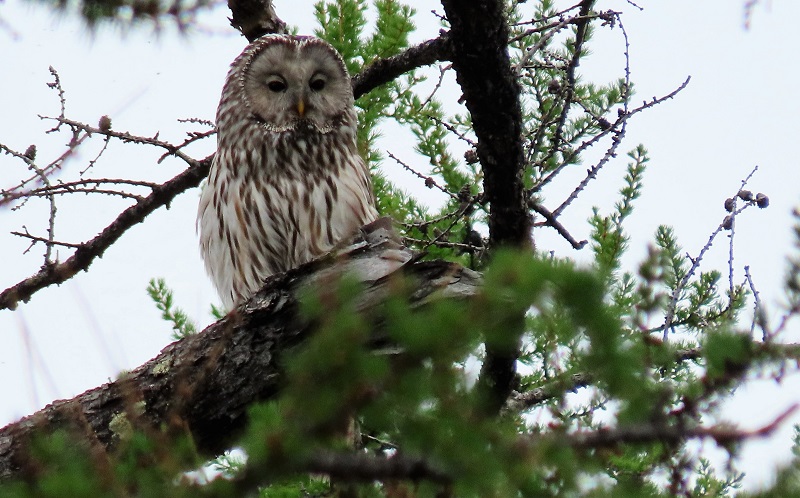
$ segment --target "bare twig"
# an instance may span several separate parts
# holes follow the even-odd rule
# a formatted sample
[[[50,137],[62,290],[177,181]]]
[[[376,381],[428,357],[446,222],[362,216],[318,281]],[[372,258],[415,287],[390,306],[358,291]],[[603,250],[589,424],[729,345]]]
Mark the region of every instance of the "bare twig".
[[[434,87],[429,94],[427,98],[423,100],[421,106],[420,104],[420,109],[425,109],[430,102],[432,101],[436,94],[441,88],[445,75],[448,70],[452,69],[452,65],[449,64],[445,65],[439,65],[439,75],[436,83]]]
[[[414,244],[423,245],[426,247],[434,246],[438,247],[459,249],[469,253],[483,250],[486,249],[482,246],[464,243],[457,243],[455,242],[418,239],[409,237],[403,237],[403,240],[409,245]]]
[[[688,85],[691,77],[687,78],[681,85],[667,95],[659,98],[655,98],[628,112],[621,110],[618,118],[609,129],[584,142],[577,148],[570,153],[563,163],[532,189],[533,193],[551,181],[569,162],[573,158],[601,139],[607,134],[613,132],[612,145],[595,165],[587,171],[587,175],[563,202],[552,212],[556,217],[577,198],[579,194],[598,173],[603,166],[616,154],[616,150],[624,135],[626,123],[631,117],[642,111],[674,97]]]
[[[573,56],[567,68],[566,83],[564,90],[565,93],[562,111],[555,128],[552,150],[555,151],[559,150],[561,146],[563,131],[567,121],[574,95],[574,88],[576,80],[576,73],[580,60],[583,55],[583,45],[589,25],[589,19],[583,19],[576,24],[576,32],[575,39],[572,46]],[[596,0],[582,0],[580,4],[579,17],[584,18],[587,16]]]
[[[567,378],[557,378],[546,385],[524,392],[514,394],[508,401],[504,410],[514,412],[520,412],[541,404],[549,400],[563,395],[568,392],[576,392],[578,389],[589,386],[593,380],[592,375],[585,373],[570,374]]]
[[[57,209],[55,202],[55,197],[52,193],[45,196],[48,198],[49,206],[48,229],[47,228],[48,235],[47,239],[44,240],[46,248],[44,258],[44,262],[45,268],[53,263],[52,258],[52,252],[53,242],[55,235],[55,220]],[[43,170],[36,166],[35,162],[31,159],[27,161],[29,169],[33,170],[39,177],[42,183],[47,187],[51,187],[50,180]]]
[[[14,309],[20,301],[26,302],[37,291],[54,284],[60,284],[82,270],[86,270],[93,261],[100,256],[132,226],[141,222],[153,211],[171,202],[174,197],[188,189],[199,185],[208,173],[212,158],[211,156],[201,161],[197,161],[187,157],[185,160],[190,163],[190,167],[172,179],[157,187],[146,198],[123,211],[113,222],[94,238],[80,245],[71,257],[62,263],[57,263],[44,267],[36,274],[0,292],[0,309]]]
[[[21,237],[29,239],[34,243],[41,242],[48,246],[48,248],[55,246],[59,246],[73,248],[80,248],[83,244],[77,244],[65,242],[56,241],[49,237],[41,237],[30,234],[27,230],[24,232],[12,231],[11,234]]]
[[[734,209],[717,227],[712,233],[704,246],[695,259],[687,255],[692,264],[689,270],[677,284],[672,294],[663,325],[663,340],[666,340],[669,332],[673,325],[673,321],[680,296],[691,278],[699,267],[705,255],[712,245],[717,235],[723,231],[729,230],[733,228],[733,221],[735,217],[746,209],[756,205],[754,200],[749,200],[741,207]],[[731,294],[729,298],[731,303],[733,298],[733,290],[731,290]]]
[[[128,132],[120,132],[109,129],[103,129],[70,119],[66,118],[43,118],[46,119],[54,119],[61,123],[67,124],[77,130],[83,131],[89,135],[96,134],[116,138],[126,143],[145,144],[165,149],[168,155],[172,155],[178,157],[190,165],[196,161],[182,152],[181,149],[186,144],[176,145],[158,139],[158,133],[153,137],[147,137],[135,135]],[[203,138],[214,133],[213,131],[201,134]]]
[[[82,170],[78,173],[82,176],[90,169],[94,166],[99,159],[106,150],[110,142],[111,137],[106,135],[102,148],[98,152],[94,158],[90,160],[87,166]]]
[[[60,103],[60,112],[59,117],[64,118],[66,110],[66,102],[65,93],[61,84],[60,77],[56,69],[49,65],[49,71],[54,78],[54,82],[46,84],[48,87],[56,90],[57,91]],[[56,125],[56,127],[48,131],[48,133],[58,131],[60,125]]]
[[[753,295],[754,302],[753,317],[750,332],[753,334],[757,325],[762,329],[762,342],[770,342],[774,336],[770,330],[766,315],[766,310],[764,309],[760,299],[760,294],[757,289],[750,273],[750,266],[746,265],[744,268],[745,272],[745,278]]]
[[[543,206],[531,200],[528,205],[535,211],[543,216],[546,221],[544,224],[553,228],[566,240],[571,244],[573,248],[579,250],[583,248],[589,241],[585,240],[577,241],[557,219],[557,215],[553,214]]]
[[[422,174],[398,158],[391,152],[387,151],[387,155],[400,165],[402,167],[417,177],[424,181],[425,186],[429,188],[435,188],[447,195],[452,199],[457,200],[459,199],[457,195],[437,183],[434,178]]]
[[[660,442],[669,443],[677,443],[690,439],[712,439],[719,445],[724,447],[750,439],[769,436],[798,409],[798,405],[792,405],[769,424],[754,430],[739,430],[723,424],[710,427],[687,427],[660,425],[649,423],[610,429],[602,429],[590,432],[581,432],[567,436],[570,446],[583,449],[594,449],[615,447],[623,444]]]
[[[461,140],[473,147],[477,147],[477,143],[473,140],[467,137],[462,133],[457,130],[453,125],[433,115],[429,115],[428,117],[455,135]]]

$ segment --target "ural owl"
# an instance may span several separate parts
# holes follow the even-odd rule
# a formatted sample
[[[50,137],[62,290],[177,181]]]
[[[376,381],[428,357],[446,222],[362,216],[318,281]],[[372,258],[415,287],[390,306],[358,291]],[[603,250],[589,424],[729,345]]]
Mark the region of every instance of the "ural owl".
[[[267,35],[250,44],[233,63],[224,86],[217,114],[218,149],[200,200],[197,221],[201,251],[206,267],[225,306],[230,309],[246,300],[259,289],[266,277],[298,266],[328,252],[340,241],[378,217],[368,168],[356,148],[357,121],[349,75],[341,57],[328,43],[314,37]]]

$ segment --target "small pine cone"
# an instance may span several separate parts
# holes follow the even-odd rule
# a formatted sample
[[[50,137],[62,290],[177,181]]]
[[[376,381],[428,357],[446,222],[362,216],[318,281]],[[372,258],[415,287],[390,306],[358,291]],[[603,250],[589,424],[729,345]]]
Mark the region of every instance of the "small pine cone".
[[[727,212],[732,212],[735,208],[735,198],[727,198],[724,203],[724,207]]]
[[[32,161],[34,161],[36,157],[37,149],[35,144],[31,144],[31,145],[27,147],[24,153],[24,157]]]
[[[101,132],[106,132],[110,131],[111,127],[111,119],[106,115],[105,115],[100,118],[98,125],[98,129],[99,128]]]
[[[727,230],[731,230],[733,226],[733,215],[729,215],[724,218],[722,225],[723,229]]]

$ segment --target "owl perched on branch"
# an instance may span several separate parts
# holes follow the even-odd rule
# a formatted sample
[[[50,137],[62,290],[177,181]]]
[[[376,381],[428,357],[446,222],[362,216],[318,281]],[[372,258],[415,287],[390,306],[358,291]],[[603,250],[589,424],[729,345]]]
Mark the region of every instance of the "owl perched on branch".
[[[218,148],[200,202],[197,222],[201,251],[207,269],[225,306],[230,310],[258,291],[266,277],[293,268],[328,252],[340,241],[378,217],[368,168],[356,148],[357,121],[349,75],[341,57],[328,43],[313,37],[281,35],[267,35],[251,43],[233,63],[226,80],[217,114]]]

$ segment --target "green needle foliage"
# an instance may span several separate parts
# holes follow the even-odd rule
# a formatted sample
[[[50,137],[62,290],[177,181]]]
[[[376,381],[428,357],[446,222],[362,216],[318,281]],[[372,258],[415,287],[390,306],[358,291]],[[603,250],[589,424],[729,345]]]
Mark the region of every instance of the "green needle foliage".
[[[197,331],[195,325],[184,311],[174,306],[173,299],[173,292],[167,286],[166,281],[162,278],[150,279],[147,289],[148,294],[154,302],[156,306],[162,313],[162,318],[166,321],[172,324],[173,331],[172,336],[175,339],[180,339],[196,333]]]
[[[250,408],[248,429],[237,445],[248,455],[243,462],[224,455],[210,465],[222,476],[207,483],[180,473],[204,463],[184,438],[168,438],[167,429],[121,432],[119,447],[100,466],[87,445],[69,444],[72,435],[56,432],[36,446],[46,470],[38,481],[5,485],[2,496],[242,496],[257,489],[260,496],[571,497],[669,497],[796,496],[800,487],[800,435],[795,438],[796,460],[780,473],[773,488],[757,494],[736,494],[743,477],[734,464],[717,470],[696,450],[698,439],[714,440],[733,456],[749,435],[720,422],[720,404],[749,376],[779,375],[797,360],[797,349],[779,343],[787,322],[800,312],[800,255],[790,259],[783,319],[771,327],[762,308],[750,328],[744,312],[753,301],[746,284],[731,283],[720,289],[721,269],[707,268],[701,253],[688,259],[671,226],[659,226],[644,260],[633,264],[626,260],[630,239],[625,227],[641,195],[650,158],[644,145],[635,145],[622,160],[621,145],[628,118],[642,109],[631,108],[633,88],[627,73],[611,82],[588,82],[578,69],[590,52],[594,31],[618,27],[617,15],[598,6],[583,16],[550,0],[508,3],[511,63],[521,87],[525,165],[522,175],[529,207],[562,206],[550,212],[558,217],[609,162],[627,161],[623,184],[609,213],[597,206],[588,217],[593,263],[580,268],[571,258],[551,255],[545,247],[524,251],[487,250],[479,233],[485,228],[490,208],[483,199],[483,172],[475,154],[475,137],[467,110],[443,90],[436,70],[411,72],[359,98],[359,147],[370,165],[381,212],[394,218],[409,244],[426,251],[426,257],[450,259],[482,271],[485,278],[477,296],[466,300],[432,298],[423,305],[410,303],[416,283],[399,277],[391,281],[392,292],[376,310],[364,311],[359,307],[360,284],[346,279],[328,289],[311,290],[303,296],[301,315],[316,327],[311,338],[282,357],[286,386],[273,401]],[[337,47],[353,75],[376,59],[396,55],[408,46],[415,13],[411,6],[392,0],[335,0],[316,3],[317,34]],[[524,316],[515,392],[499,415],[486,414],[476,379],[486,348],[516,343]],[[147,291],[178,339],[195,332],[191,320],[174,306],[172,293],[161,279],[151,281]],[[446,198],[441,206],[429,207],[393,184],[383,172],[401,167],[399,161],[419,173],[419,188],[439,188]],[[368,473],[363,465],[328,476],[320,461],[349,462],[353,456],[379,462],[409,459],[415,472]],[[396,151],[397,162],[380,149],[381,130],[388,124],[404,129],[414,141],[413,150]],[[563,171],[587,171],[568,196],[559,198],[549,188]],[[758,204],[740,196],[745,205],[738,212]],[[452,76],[442,64],[442,80]]]

